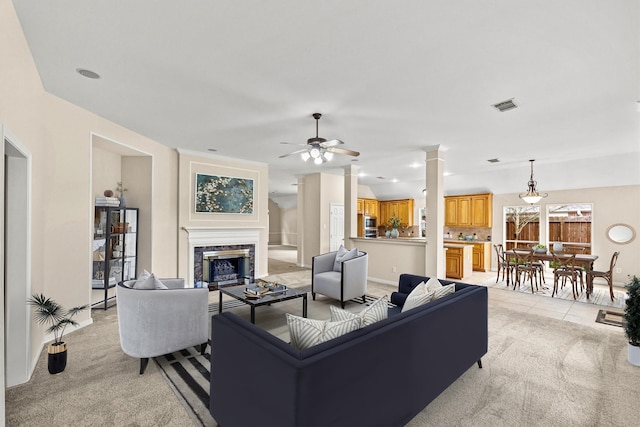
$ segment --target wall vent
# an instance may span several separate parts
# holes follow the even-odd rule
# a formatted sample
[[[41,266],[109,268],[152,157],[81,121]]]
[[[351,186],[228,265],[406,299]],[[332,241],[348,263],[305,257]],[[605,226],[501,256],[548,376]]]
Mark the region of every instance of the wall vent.
[[[517,108],[517,104],[515,103],[513,98],[508,100],[497,103],[493,105],[491,105],[499,111],[502,112]]]

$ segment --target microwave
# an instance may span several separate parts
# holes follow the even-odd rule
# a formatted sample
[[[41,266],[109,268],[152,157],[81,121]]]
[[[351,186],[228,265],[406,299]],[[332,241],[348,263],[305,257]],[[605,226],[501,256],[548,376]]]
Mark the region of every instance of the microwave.
[[[378,233],[377,229],[365,229],[364,233],[364,237],[369,238],[376,238],[378,237]]]
[[[366,216],[364,216],[364,226],[365,230],[368,229],[377,229],[377,221],[376,217]]]

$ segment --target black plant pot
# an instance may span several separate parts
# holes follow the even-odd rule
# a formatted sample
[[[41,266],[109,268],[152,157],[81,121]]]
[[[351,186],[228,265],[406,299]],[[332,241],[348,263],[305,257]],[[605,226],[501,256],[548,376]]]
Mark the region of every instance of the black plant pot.
[[[64,371],[66,367],[67,359],[67,347],[66,343],[62,342],[63,343],[57,343],[49,344],[48,349],[48,370],[50,374],[57,374]]]

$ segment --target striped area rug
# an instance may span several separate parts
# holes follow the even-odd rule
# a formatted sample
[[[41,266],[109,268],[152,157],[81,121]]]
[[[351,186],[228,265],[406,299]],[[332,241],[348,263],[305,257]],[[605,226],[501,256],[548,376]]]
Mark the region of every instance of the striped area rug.
[[[611,300],[608,287],[606,285],[602,285],[595,283],[592,295],[587,299],[585,291],[582,291],[575,300],[579,302],[598,305],[615,308],[624,308],[627,295],[625,291],[617,290],[614,286],[614,301]],[[545,275],[546,284],[539,285],[536,289],[534,284],[534,294],[543,296],[552,297],[553,285],[553,276]],[[561,299],[574,300],[571,283],[568,281],[564,287],[559,287],[558,292],[553,297]],[[492,278],[480,283],[483,286],[501,289],[506,289],[513,290],[513,282],[508,289],[505,281],[498,281],[496,284],[496,279]],[[515,288],[515,291],[532,294],[532,290],[529,281],[526,281]]]
[[[195,424],[199,426],[212,427],[218,425],[212,417],[209,410],[210,374],[210,345],[204,355],[200,354],[199,349],[194,347],[155,358],[154,360],[160,368],[163,374],[192,417]],[[223,301],[223,310],[246,306],[245,304],[237,300]],[[366,294],[364,303],[361,298],[354,299],[350,302],[362,304],[370,304],[378,298]],[[218,303],[209,304],[209,312],[218,313]],[[394,306],[389,303],[390,307]]]
[[[169,383],[192,417],[196,425],[211,427],[217,426],[209,411],[210,369],[210,347],[206,350],[205,355],[201,355],[198,349],[193,347],[183,350],[154,358]]]

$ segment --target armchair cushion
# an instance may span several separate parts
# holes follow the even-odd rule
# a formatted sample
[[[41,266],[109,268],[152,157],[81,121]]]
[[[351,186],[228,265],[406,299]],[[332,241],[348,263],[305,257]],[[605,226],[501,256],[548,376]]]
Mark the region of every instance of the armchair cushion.
[[[154,274],[150,274],[146,279],[138,279],[133,285],[133,289],[145,289],[149,290],[154,289],[169,289],[163,282],[156,278]]]
[[[336,257],[336,262],[335,262],[338,266],[338,270],[335,270],[335,264],[334,266],[334,270],[340,272],[342,271],[343,262],[357,257],[358,256],[358,252],[357,248],[353,248],[345,253],[346,254],[340,255],[338,254]]]

